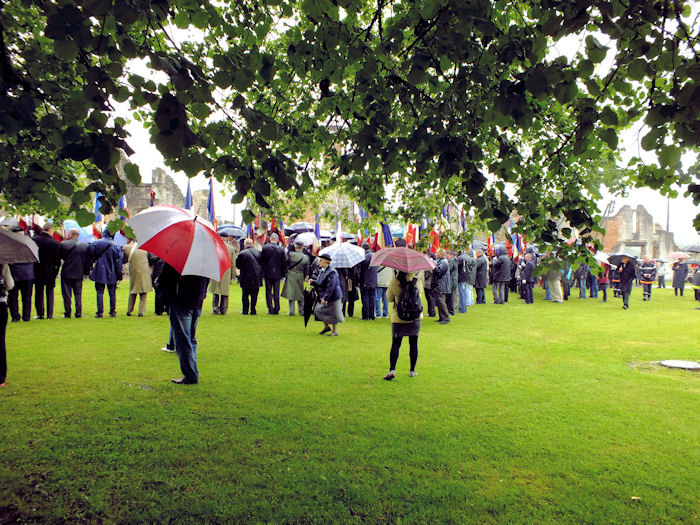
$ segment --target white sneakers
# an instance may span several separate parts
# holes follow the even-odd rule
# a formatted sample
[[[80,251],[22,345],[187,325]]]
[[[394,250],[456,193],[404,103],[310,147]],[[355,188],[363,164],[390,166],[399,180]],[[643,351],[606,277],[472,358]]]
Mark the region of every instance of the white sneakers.
[[[417,376],[417,372],[413,371],[410,371],[409,373],[409,377],[415,377]]]

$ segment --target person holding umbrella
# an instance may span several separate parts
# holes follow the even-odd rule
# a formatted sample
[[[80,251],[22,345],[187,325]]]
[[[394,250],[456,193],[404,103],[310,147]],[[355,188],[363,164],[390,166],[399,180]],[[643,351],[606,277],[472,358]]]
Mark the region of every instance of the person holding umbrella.
[[[309,282],[316,288],[318,295],[318,301],[314,310],[315,319],[324,323],[324,327],[320,333],[321,335],[329,333],[329,336],[338,336],[337,328],[337,324],[344,322],[341,303],[342,293],[339,282],[339,278],[337,270],[331,267],[332,257],[327,253],[323,253],[317,258],[321,267],[321,271],[316,279]]]
[[[633,259],[626,255],[622,255],[622,264],[618,267],[619,273],[619,287],[623,301],[623,309],[629,309],[629,299],[631,292],[633,282],[636,276],[636,265]]]
[[[7,370],[6,353],[6,330],[8,319],[8,310],[7,305],[8,297],[8,293],[14,286],[14,281],[8,264],[0,264],[0,387],[4,387],[5,383]]]

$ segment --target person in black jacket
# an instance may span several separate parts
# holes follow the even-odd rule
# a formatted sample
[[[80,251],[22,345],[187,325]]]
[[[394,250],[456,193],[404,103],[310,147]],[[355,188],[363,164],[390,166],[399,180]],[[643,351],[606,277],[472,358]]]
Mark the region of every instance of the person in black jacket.
[[[39,262],[34,263],[35,283],[35,307],[38,319],[43,319],[45,314],[47,319],[52,319],[54,311],[54,295],[56,279],[60,267],[59,242],[53,238],[53,225],[47,222],[43,227],[41,232],[36,234],[34,240],[38,246]],[[46,300],[46,305],[44,302],[44,297]]]
[[[251,239],[246,239],[244,243],[244,248],[239,254],[236,260],[236,266],[239,270],[239,283],[242,289],[242,315],[256,315],[256,308],[259,289],[262,285],[262,266],[261,268],[262,255],[260,251],[254,247],[254,241]]]
[[[476,304],[485,304],[485,289],[488,283],[488,272],[489,268],[488,261],[482,249],[477,249],[475,253],[476,255],[476,276],[474,286],[476,290]]]
[[[13,289],[9,291],[8,299],[7,303],[11,318],[11,322],[19,322],[21,319],[27,322],[31,320],[31,303],[34,279],[34,263],[29,262],[27,263],[15,263],[10,265],[11,272],[15,285]],[[11,231],[22,235],[24,231],[20,226],[14,226]],[[19,295],[21,294],[22,310],[20,315],[19,301],[20,301]]]
[[[60,243],[59,248],[59,254],[63,264],[61,271],[61,286],[64,305],[64,318],[70,318],[71,314],[71,296],[74,295],[75,299],[75,317],[79,319],[82,315],[82,292],[83,278],[90,273],[91,263],[89,255],[89,245],[78,240],[79,232],[77,229],[69,229],[67,233],[68,239]]]
[[[286,275],[286,255],[284,249],[279,244],[279,236],[274,232],[270,237],[270,242],[262,246],[261,259],[262,272],[265,284],[266,300],[268,314],[273,315],[278,315],[280,308],[280,285],[281,279]]]
[[[375,320],[375,299],[377,283],[377,272],[378,270],[376,266],[370,266],[372,254],[369,248],[369,244],[365,242],[361,245],[365,250],[365,260],[361,263],[360,270],[360,279],[362,310],[362,320]]]
[[[163,299],[169,313],[171,329],[183,376],[184,377],[170,380],[177,384],[198,384],[197,349],[196,330],[209,283],[209,279],[205,277],[190,275],[181,276],[173,267],[166,263],[159,277],[159,286],[164,290]]]
[[[534,256],[531,252],[525,255],[526,263],[521,276],[523,293],[523,297],[526,304],[531,304],[534,302],[533,293],[533,287],[535,282],[534,269],[535,269]]]
[[[631,292],[633,282],[635,279],[637,274],[635,261],[629,257],[625,256],[622,259],[622,265],[618,267],[619,273],[619,280],[620,278],[619,287],[623,301],[623,309],[629,309],[629,299]]]
[[[494,257],[492,266],[493,270],[493,288],[494,304],[504,304],[505,302],[506,289],[508,282],[510,279],[510,266],[511,262],[504,249],[497,249],[497,257]]]

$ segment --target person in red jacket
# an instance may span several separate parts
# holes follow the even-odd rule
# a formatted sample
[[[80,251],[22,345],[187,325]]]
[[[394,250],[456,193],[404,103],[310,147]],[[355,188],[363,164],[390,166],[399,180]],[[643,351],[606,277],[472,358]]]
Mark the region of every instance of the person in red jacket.
[[[603,298],[601,302],[607,302],[607,289],[609,285],[610,281],[610,265],[605,263],[601,263],[602,270],[599,274],[597,278],[599,286],[599,290],[603,291]]]

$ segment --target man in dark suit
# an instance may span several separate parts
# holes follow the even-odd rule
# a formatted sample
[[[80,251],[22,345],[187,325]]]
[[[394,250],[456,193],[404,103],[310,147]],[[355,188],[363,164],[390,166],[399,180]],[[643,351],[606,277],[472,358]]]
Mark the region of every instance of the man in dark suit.
[[[70,229],[67,233],[68,239],[60,243],[59,250],[59,254],[63,264],[61,271],[61,287],[64,306],[64,318],[70,318],[71,314],[71,296],[75,295],[75,317],[78,318],[82,317],[82,290],[83,278],[90,273],[91,263],[89,255],[89,245],[78,240],[79,232],[77,229]]]
[[[533,304],[533,288],[535,281],[534,268],[535,270],[534,255],[531,253],[526,253],[525,257],[526,263],[521,276],[523,293],[523,298],[526,304]]]
[[[254,247],[254,241],[251,239],[246,239],[244,243],[244,248],[239,254],[236,260],[236,267],[240,270],[239,277],[239,283],[242,289],[242,314],[247,315],[250,311],[250,315],[256,315],[256,306],[259,289],[262,285],[262,270],[261,265],[262,255],[260,251]]]
[[[485,289],[488,283],[488,276],[489,266],[487,258],[486,258],[482,249],[476,249],[476,274],[474,287],[476,291],[476,304],[485,304]]]
[[[280,305],[280,283],[286,272],[286,255],[284,250],[279,244],[279,236],[274,232],[270,237],[270,242],[266,244],[262,247],[262,256],[261,260],[262,272],[265,284],[266,300],[268,314],[275,315],[279,315]]]
[[[43,227],[41,232],[34,235],[34,240],[38,246],[39,260],[34,266],[35,280],[35,306],[38,319],[43,319],[45,314],[47,319],[52,319],[54,310],[54,293],[56,278],[60,267],[59,242],[53,238],[53,223],[46,223]],[[46,310],[45,306],[44,299],[46,300]]]
[[[377,283],[377,274],[378,268],[370,265],[372,254],[369,248],[369,244],[365,242],[361,245],[365,250],[365,260],[360,263],[360,280],[362,311],[362,320],[375,320],[375,299]]]

